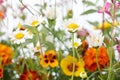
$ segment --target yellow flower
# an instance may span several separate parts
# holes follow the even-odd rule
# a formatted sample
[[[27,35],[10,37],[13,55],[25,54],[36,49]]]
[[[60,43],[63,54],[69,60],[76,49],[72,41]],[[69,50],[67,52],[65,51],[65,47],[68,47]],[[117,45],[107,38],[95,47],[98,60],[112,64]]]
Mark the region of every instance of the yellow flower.
[[[119,24],[117,20],[116,22],[115,20],[114,25],[110,24],[109,22],[105,21],[104,23],[104,29],[105,29],[109,28],[113,26],[117,27]],[[103,25],[103,24],[99,24],[98,29],[102,29]]]
[[[119,25],[118,21],[115,21],[114,24],[115,28],[116,27]]]
[[[35,20],[31,22],[31,25],[34,27],[39,25],[41,23],[37,20]]]
[[[110,23],[105,21],[104,23],[104,28],[107,29],[105,28],[110,28],[112,25]],[[103,25],[103,24],[100,24],[98,28],[101,29],[102,29]]]
[[[56,54],[54,50],[52,50],[45,52],[46,53],[42,56],[41,54],[40,56],[40,62],[41,66],[46,67],[51,66],[49,67],[54,67],[58,66],[58,62]]]
[[[69,32],[73,32],[77,31],[79,27],[78,24],[74,23],[71,23],[67,25],[67,28]]]
[[[21,30],[25,30],[25,29],[19,21],[18,26],[18,28]]]
[[[64,59],[62,60],[60,65],[63,71],[67,76],[71,76],[72,75],[73,67],[73,60],[75,64],[75,69],[74,72],[75,70],[74,75],[75,76],[77,77],[81,75],[79,74],[82,72],[84,72],[84,64],[83,60],[79,61],[75,58],[69,55]]]

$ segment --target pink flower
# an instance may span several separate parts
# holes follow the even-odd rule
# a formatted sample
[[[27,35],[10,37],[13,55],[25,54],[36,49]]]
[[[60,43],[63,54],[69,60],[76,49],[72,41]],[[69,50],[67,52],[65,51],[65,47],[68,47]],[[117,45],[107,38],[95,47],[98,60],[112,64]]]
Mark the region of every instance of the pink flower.
[[[120,6],[120,2],[116,2],[115,5],[115,10],[117,10]]]
[[[89,34],[88,30],[84,28],[82,28],[82,29],[78,31],[78,35],[82,37],[88,36]]]
[[[117,45],[116,48],[119,53],[120,53],[120,45]]]
[[[0,4],[2,4],[4,1],[5,0],[0,0]]]
[[[99,11],[98,9],[98,13],[106,13],[110,16],[111,16],[110,9],[110,3],[108,2],[106,2],[104,7],[102,7]]]

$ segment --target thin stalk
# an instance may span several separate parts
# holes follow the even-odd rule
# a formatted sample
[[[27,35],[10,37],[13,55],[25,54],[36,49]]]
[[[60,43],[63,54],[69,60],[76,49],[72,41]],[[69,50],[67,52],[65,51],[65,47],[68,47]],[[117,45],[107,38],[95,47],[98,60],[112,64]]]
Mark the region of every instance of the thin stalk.
[[[102,77],[102,76],[99,64],[98,59],[98,47],[96,50],[96,61],[97,67],[101,77]]]
[[[74,41],[74,33],[72,33],[72,45],[73,57],[73,64],[72,75],[71,80],[74,80],[74,76],[75,68],[75,61],[74,63],[75,54]]]
[[[115,6],[116,0],[113,0],[113,17],[112,15],[113,26],[111,32],[112,36],[111,34],[111,37],[114,38],[113,32],[115,20],[116,16],[115,11],[116,13]],[[108,51],[110,52],[110,65],[108,73],[108,77],[107,80],[110,80],[111,79],[112,69],[112,57],[113,59],[112,55],[112,51]],[[113,48],[113,41],[111,43]],[[109,49],[112,50],[114,49]]]
[[[25,52],[24,52],[22,43],[20,43],[21,49],[22,49],[23,57],[25,58]],[[26,60],[24,58],[23,61],[27,68],[27,71],[29,71],[29,70]],[[24,65],[23,64],[23,66],[24,66]]]
[[[104,34],[104,21],[105,13],[103,11],[102,16],[102,31]],[[103,5],[104,7],[105,5],[105,1],[107,0],[104,0]]]
[[[107,80],[110,80],[111,78],[112,66],[112,51],[110,51],[111,49],[109,51],[110,53],[110,66],[108,72],[108,76]]]
[[[33,16],[34,14],[27,6],[26,8]],[[22,5],[25,6],[23,2],[21,1],[23,0],[19,0]]]
[[[41,47],[40,51],[41,50],[42,57],[43,55],[43,54],[41,42],[39,31],[36,29],[37,32],[36,33],[38,37],[39,43],[40,48]]]

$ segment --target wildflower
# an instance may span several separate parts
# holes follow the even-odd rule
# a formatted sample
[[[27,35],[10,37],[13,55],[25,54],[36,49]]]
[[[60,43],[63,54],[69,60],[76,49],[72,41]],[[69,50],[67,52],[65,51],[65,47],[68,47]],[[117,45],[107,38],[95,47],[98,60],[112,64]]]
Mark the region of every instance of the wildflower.
[[[89,48],[85,53],[84,57],[83,57],[85,64],[85,68],[90,71],[96,71],[97,69],[96,56],[98,53],[98,62],[100,69],[101,69],[108,65],[109,61],[109,59],[107,51],[105,48],[106,47],[100,46],[102,47],[98,48],[98,52],[95,48]]]
[[[6,15],[6,7],[2,5],[0,5],[0,19],[4,19]]]
[[[98,13],[107,13],[110,17],[111,15],[111,14],[109,10],[110,10],[110,3],[108,2],[106,2],[104,6],[105,7],[102,7],[99,11],[98,9]]]
[[[78,35],[81,37],[85,37],[89,35],[89,33],[87,29],[83,28],[82,29],[78,31]]]
[[[37,71],[31,70],[27,71],[26,69],[23,74],[20,76],[19,80],[43,80],[42,77],[43,76],[38,75]]]
[[[35,20],[31,22],[31,26],[33,26],[34,27],[39,25],[41,23],[37,20]]]
[[[9,46],[2,44],[0,44],[0,54],[1,52],[0,57],[2,60],[2,66],[7,65],[5,64],[10,64],[11,62],[12,55],[13,51],[12,50]]]
[[[47,7],[45,11],[44,10],[45,15],[47,18],[53,20],[51,19],[55,19],[55,8],[53,7]]]
[[[4,14],[1,10],[0,12],[0,19],[3,19],[4,18]]]
[[[0,70],[0,78],[4,77],[3,76],[3,67],[1,67]]]
[[[81,72],[80,75],[81,78],[86,78],[87,76],[86,72]]]
[[[77,48],[78,52],[81,56],[84,56],[85,53],[88,48],[88,44],[85,40],[81,42],[83,43]]]
[[[19,21],[18,26],[18,28],[21,30],[25,30],[25,27],[23,26],[22,25]]]
[[[60,64],[62,70],[67,76],[71,76],[72,75],[73,67],[73,60],[75,64],[75,69],[74,72],[75,70],[74,75],[75,76],[77,77],[81,75],[79,74],[82,72],[84,72],[84,64],[82,60],[80,61],[79,62],[76,58],[69,55],[64,59],[63,58]]]
[[[86,37],[86,40],[90,47],[98,47],[102,46],[104,38],[105,37],[101,35],[103,34],[99,32],[92,32],[94,33],[90,33],[90,35]]]
[[[69,32],[73,32],[77,31],[79,27],[78,24],[74,23],[71,23],[67,25],[67,29]]]
[[[45,52],[46,53],[42,56],[41,54],[40,56],[40,62],[41,66],[46,67],[51,66],[49,67],[54,67],[58,66],[58,63],[57,56],[54,50],[52,50]]]
[[[111,28],[113,26],[117,27],[119,24],[117,20],[116,22],[115,20],[114,25],[110,24],[109,22],[105,21],[104,23],[100,24],[99,24],[98,28],[101,29],[103,28],[103,24],[104,25],[104,29]]]
[[[16,32],[15,30],[11,36],[10,34],[11,40],[12,41],[17,44],[19,44],[25,42],[25,40],[31,38],[31,37],[26,30],[22,31],[24,30],[18,30],[17,28]]]
[[[99,24],[98,28],[101,29],[103,28],[103,24],[104,25],[104,29],[109,28],[112,26],[109,22],[105,21],[104,23],[100,24]]]
[[[4,1],[5,0],[0,0],[0,6]]]
[[[76,48],[82,44],[81,39],[79,39],[75,38],[75,40],[73,46]]]

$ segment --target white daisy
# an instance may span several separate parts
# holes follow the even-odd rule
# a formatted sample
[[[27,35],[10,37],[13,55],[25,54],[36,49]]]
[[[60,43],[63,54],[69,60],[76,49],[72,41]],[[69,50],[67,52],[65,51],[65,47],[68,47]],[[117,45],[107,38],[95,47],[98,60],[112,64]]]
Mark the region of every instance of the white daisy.
[[[76,48],[82,44],[81,39],[75,38],[73,46]]]
[[[49,19],[55,19],[55,8],[50,6],[48,6],[45,11],[42,12],[44,12],[46,17]]]
[[[12,42],[16,44],[19,44],[25,42],[25,40],[31,38],[31,37],[27,31],[28,30],[21,30],[17,29],[17,30],[13,32],[10,36]]]
[[[89,36],[86,37],[86,40],[90,47],[98,47],[102,46],[104,38],[104,37],[101,32],[95,31],[93,32],[91,32]]]
[[[71,32],[76,32],[78,30],[79,26],[78,22],[75,21],[77,20],[71,19],[67,21],[64,22],[66,22],[65,26],[68,31]]]

